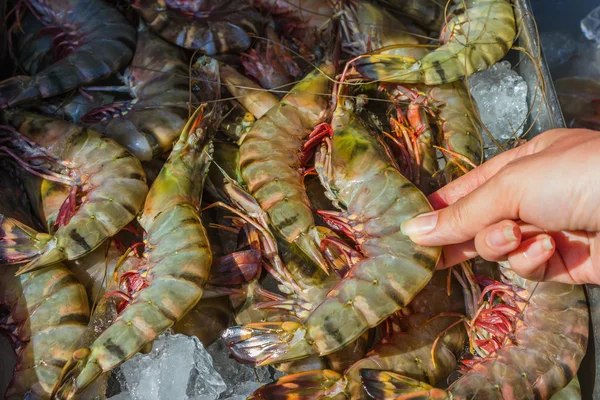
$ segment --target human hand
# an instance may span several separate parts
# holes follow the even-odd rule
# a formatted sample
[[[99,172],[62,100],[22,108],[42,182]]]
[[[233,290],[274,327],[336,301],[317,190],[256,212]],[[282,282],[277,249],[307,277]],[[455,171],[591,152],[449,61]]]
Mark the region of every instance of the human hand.
[[[445,268],[479,255],[490,261],[508,260],[516,273],[530,280],[547,280],[569,283],[600,283],[600,132],[578,129],[557,129],[543,133],[524,145],[505,152],[492,159],[429,196],[431,202],[436,211],[419,216],[402,224],[402,231],[418,244],[432,246],[445,246],[442,259],[438,268]]]

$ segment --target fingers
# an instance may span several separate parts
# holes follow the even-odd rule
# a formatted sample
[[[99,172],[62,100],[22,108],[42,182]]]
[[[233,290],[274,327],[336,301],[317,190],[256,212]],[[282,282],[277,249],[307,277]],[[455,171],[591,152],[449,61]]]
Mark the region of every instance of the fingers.
[[[545,279],[547,263],[553,255],[555,251],[555,243],[553,238],[547,234],[541,234],[523,242],[516,250],[508,254],[508,260],[513,270],[521,276],[527,279],[537,281],[541,281]]]
[[[526,171],[517,170],[517,175],[513,174],[516,168],[496,175],[481,186],[449,206],[440,210],[418,216],[410,220],[405,221],[401,226],[402,232],[418,244],[428,246],[437,246],[461,243],[472,239],[481,231],[505,219],[515,220],[519,219],[519,210],[520,200],[523,194],[522,186],[524,181],[519,178],[518,174]]]
[[[501,261],[505,260],[507,254],[516,250],[521,243],[521,230],[517,223],[511,220],[506,220],[484,229],[476,235],[474,242],[477,253],[483,258],[489,261]]]
[[[537,153],[551,144],[554,138],[563,134],[557,130],[548,132],[544,135],[539,136],[523,145],[509,150],[499,154],[471,171],[446,185],[437,191],[428,196],[429,201],[434,209],[440,209],[452,204],[470,193],[482,185],[498,173],[501,169],[514,160]]]

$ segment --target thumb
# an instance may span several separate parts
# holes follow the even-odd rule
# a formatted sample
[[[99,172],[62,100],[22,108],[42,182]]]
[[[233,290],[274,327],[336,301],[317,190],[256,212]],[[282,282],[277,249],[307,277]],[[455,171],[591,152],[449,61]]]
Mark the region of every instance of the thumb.
[[[418,244],[428,246],[438,246],[462,243],[474,238],[478,232],[491,225],[506,219],[515,220],[519,218],[519,191],[517,186],[520,180],[513,177],[511,180],[509,173],[502,170],[482,185],[447,207],[433,212],[420,215],[403,223],[401,227],[402,232]]]

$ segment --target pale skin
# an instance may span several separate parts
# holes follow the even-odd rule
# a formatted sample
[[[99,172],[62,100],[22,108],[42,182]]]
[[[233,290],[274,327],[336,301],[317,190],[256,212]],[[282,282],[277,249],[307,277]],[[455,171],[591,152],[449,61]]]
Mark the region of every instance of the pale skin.
[[[478,255],[490,261],[508,260],[515,272],[528,279],[580,284],[587,283],[600,284],[600,132],[580,129],[558,129],[548,131],[519,147],[504,152],[429,196],[431,202],[436,211],[416,217],[402,224],[402,231],[419,245],[444,246],[443,258],[437,268],[446,268]]]

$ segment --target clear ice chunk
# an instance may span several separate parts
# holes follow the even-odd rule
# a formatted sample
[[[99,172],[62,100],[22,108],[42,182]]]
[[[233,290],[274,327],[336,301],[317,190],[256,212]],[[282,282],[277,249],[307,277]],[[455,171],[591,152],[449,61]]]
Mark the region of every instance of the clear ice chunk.
[[[562,65],[571,59],[577,50],[577,44],[572,35],[564,32],[544,32],[540,34],[540,39],[544,52],[545,58],[550,68],[553,68]]]
[[[117,377],[123,392],[111,398],[111,400],[168,400],[172,399],[193,400],[213,400],[218,399],[220,394],[226,390],[227,386],[219,374],[214,368],[212,358],[197,338],[179,334],[174,335],[168,332],[159,337],[154,343],[151,352],[147,354],[138,354],[120,366],[120,373]]]
[[[587,39],[592,40],[596,42],[600,45],[600,6],[591,11],[587,16],[583,18],[580,24],[583,33]]]
[[[123,364],[114,375],[120,386],[122,391],[108,400],[164,400],[171,399],[194,400],[243,400],[264,384],[270,383],[284,375],[270,367],[255,367],[245,364],[240,364],[230,357],[228,349],[221,340],[205,349],[197,338],[179,334],[174,335],[169,331],[162,335],[155,341],[151,352],[147,354],[138,354]]]
[[[481,119],[490,133],[483,130],[482,133],[487,156],[495,153],[496,146],[490,135],[502,145],[506,140],[519,138],[523,132],[528,111],[527,97],[528,93],[527,83],[518,73],[511,69],[511,64],[507,61],[502,61],[483,71],[475,74],[470,77],[468,82],[470,91],[477,104]]]

